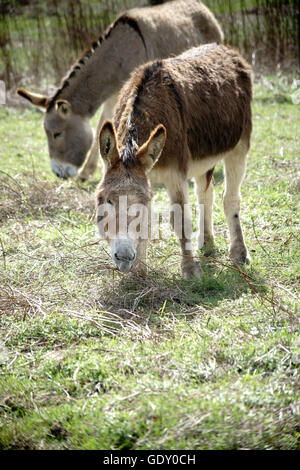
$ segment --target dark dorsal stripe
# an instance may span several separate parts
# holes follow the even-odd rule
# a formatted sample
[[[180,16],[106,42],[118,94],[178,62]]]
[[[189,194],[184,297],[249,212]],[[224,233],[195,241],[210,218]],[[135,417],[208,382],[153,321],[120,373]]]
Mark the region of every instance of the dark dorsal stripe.
[[[125,14],[122,15],[115,21],[114,26],[118,23],[126,24],[136,31],[143,43],[146,53],[147,53],[147,49],[144,37],[136,20],[125,13]]]
[[[181,97],[178,91],[175,81],[171,76],[165,69],[163,72],[164,84],[165,82],[168,86],[174,97],[178,107],[182,120],[184,120],[183,106]]]
[[[137,112],[136,107],[139,101],[139,97],[142,92],[149,81],[153,78],[155,74],[157,74],[161,72],[162,65],[162,61],[159,60],[152,63],[144,68],[143,74],[137,87],[135,96],[132,107],[133,112]]]
[[[135,30],[135,31],[143,42],[143,45],[147,55],[147,49],[144,37],[140,29],[137,21],[126,13],[124,13],[115,20],[107,29],[103,35],[101,35],[97,38],[93,39],[89,48],[85,50],[73,65],[68,73],[65,78],[64,77],[60,86],[55,92],[53,96],[49,100],[49,104],[47,110],[49,110],[54,106],[55,102],[58,98],[61,93],[69,84],[69,80],[73,78],[76,74],[78,70],[85,66],[85,60],[92,56],[93,52],[104,40],[108,39],[113,29],[119,24],[128,24],[128,26]]]
[[[139,99],[140,94],[141,94],[149,81],[155,77],[156,78],[159,74],[159,81],[163,82],[163,84],[167,85],[173,96],[176,102],[182,119],[184,118],[182,99],[178,90],[176,84],[174,80],[170,74],[164,66],[164,61],[158,60],[149,65],[145,67],[144,72],[137,87],[136,95],[133,102],[132,108],[134,113],[138,113],[137,106]]]

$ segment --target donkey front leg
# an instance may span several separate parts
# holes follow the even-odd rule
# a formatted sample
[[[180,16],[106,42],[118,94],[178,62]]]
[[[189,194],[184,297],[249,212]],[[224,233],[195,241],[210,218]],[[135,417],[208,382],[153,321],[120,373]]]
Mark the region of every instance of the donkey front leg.
[[[97,127],[92,146],[87,156],[81,169],[78,174],[78,179],[83,181],[89,178],[88,177],[93,175],[97,168],[99,157],[99,135],[101,127],[105,120],[111,119],[113,112],[114,107],[117,101],[118,93],[114,93],[111,97],[106,100],[103,106],[103,108]]]
[[[238,265],[245,263],[250,264],[250,257],[246,247],[240,222],[240,203],[241,199],[240,188],[245,175],[248,146],[246,142],[240,141],[238,145],[224,157],[225,169],[225,189],[223,197],[224,210],[227,220],[230,238],[230,245],[229,254],[231,259]]]
[[[132,269],[133,272],[141,276],[146,276],[147,272],[147,240],[142,240],[138,245],[137,249],[137,253],[136,260],[134,267]]]
[[[200,212],[200,223],[198,239],[198,246],[199,250],[203,248],[207,254],[211,253],[214,248],[213,216],[214,190],[213,179],[211,178],[208,182],[206,174],[199,176],[195,177],[196,185],[196,192],[197,194]],[[201,223],[202,219],[205,222],[203,227]],[[205,211],[202,218],[202,209]]]
[[[85,160],[83,165],[78,174],[77,179],[83,181],[87,180],[89,176],[90,176],[96,171],[99,157],[99,145],[97,135],[98,137],[100,128],[99,126],[101,122],[101,125],[103,121],[100,121],[95,134],[92,146]]]
[[[171,222],[174,230],[180,241],[182,256],[181,266],[184,279],[189,280],[194,276],[200,280],[201,274],[201,268],[200,263],[195,261],[192,252],[192,243],[191,239],[192,233],[192,222],[191,213],[188,204],[188,181],[185,179],[179,179],[178,176],[172,174],[166,185],[171,201]]]

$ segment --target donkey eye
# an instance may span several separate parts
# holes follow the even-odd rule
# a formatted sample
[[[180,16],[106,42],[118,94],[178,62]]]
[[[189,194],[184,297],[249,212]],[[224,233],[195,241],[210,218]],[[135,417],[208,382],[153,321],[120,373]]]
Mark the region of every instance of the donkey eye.
[[[55,133],[53,135],[54,139],[59,138],[57,137],[61,136],[62,133],[60,132]]]
[[[113,202],[111,200],[107,200],[107,202],[108,204],[113,205]]]

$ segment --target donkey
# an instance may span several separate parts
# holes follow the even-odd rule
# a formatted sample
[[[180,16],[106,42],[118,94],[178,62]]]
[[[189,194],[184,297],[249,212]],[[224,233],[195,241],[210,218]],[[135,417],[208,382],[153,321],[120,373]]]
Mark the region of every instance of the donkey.
[[[96,112],[100,105],[105,103],[99,125],[112,116],[112,110],[116,102],[118,93],[122,85],[129,77],[134,68],[151,60],[170,57],[199,44],[223,41],[223,33],[213,14],[202,3],[195,0],[176,0],[159,6],[132,9],[122,14],[110,25],[105,34],[92,42],[91,46],[75,63],[62,81],[59,87],[51,97],[29,92],[22,88],[17,89],[17,93],[34,105],[45,109],[44,126],[47,137],[52,170],[59,177],[64,179],[77,174],[84,161],[79,177],[84,180],[96,170],[98,159],[98,138],[92,147],[93,133],[89,120]],[[87,159],[87,152],[91,149]]]
[[[251,67],[236,50],[222,45],[210,44],[188,50],[178,57],[152,62],[138,68],[122,88],[112,121],[106,121],[102,126],[99,137],[100,151],[104,164],[105,172],[97,190],[96,203],[98,210],[97,224],[101,237],[106,238],[110,244],[113,261],[121,271],[135,270],[145,273],[146,259],[146,239],[140,236],[138,226],[135,234],[120,230],[120,196],[127,196],[130,205],[139,204],[150,209],[151,196],[151,182],[161,182],[166,186],[172,204],[178,204],[182,211],[182,225],[189,227],[180,236],[183,278],[189,279],[193,276],[199,278],[201,268],[192,255],[191,236],[191,216],[186,209],[188,201],[188,178],[195,178],[198,203],[204,205],[204,244],[212,247],[214,242],[212,215],[214,192],[212,177],[215,165],[223,158],[225,166],[225,190],[223,195],[224,209],[229,229],[230,239],[229,255],[235,264],[250,263],[250,258],[244,241],[240,220],[240,187],[245,174],[247,153],[250,146],[250,137],[252,128],[251,107],[252,92]],[[111,218],[116,215],[116,233],[113,238],[107,230]],[[197,245],[202,248],[200,235]],[[105,215],[100,211],[105,206]],[[128,216],[128,223],[133,220]]]

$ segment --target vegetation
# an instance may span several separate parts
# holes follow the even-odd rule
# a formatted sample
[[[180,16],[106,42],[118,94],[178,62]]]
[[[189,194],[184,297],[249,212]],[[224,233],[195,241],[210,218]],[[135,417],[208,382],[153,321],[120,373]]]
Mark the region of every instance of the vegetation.
[[[221,202],[223,174],[221,165],[216,170],[215,230],[218,253],[212,258],[201,255],[203,276],[201,281],[186,282],[181,279],[179,247],[175,237],[152,243],[149,249],[149,276],[144,279],[121,274],[114,269],[105,242],[98,243],[94,220],[93,194],[101,171],[90,184],[60,181],[51,174],[45,136],[41,124],[41,114],[33,109],[23,111],[6,107],[0,107],[0,369],[0,449],[299,449],[300,427],[299,365],[300,361],[298,285],[299,281],[299,238],[297,194],[300,186],[299,165],[299,107],[293,98],[296,81],[290,76],[257,77],[253,107],[254,129],[247,174],[243,187],[242,219],[247,243],[252,257],[252,265],[239,271],[227,258],[228,235]],[[168,202],[165,189],[157,188],[153,203]],[[191,199],[195,200],[191,185]]]
[[[93,38],[98,36],[116,16],[122,10],[151,3],[162,3],[162,1],[150,2],[146,0],[55,0],[44,2],[37,0],[15,0],[10,2],[2,1],[0,7],[0,79],[5,81],[7,89],[15,90],[17,86],[37,87],[44,91],[51,91],[51,87],[58,84],[76,58],[87,46]],[[226,42],[239,48],[256,70],[275,71],[279,68],[294,71],[299,63],[299,26],[298,22],[299,8],[298,2],[291,0],[205,0],[205,4],[214,12],[223,29]]]

